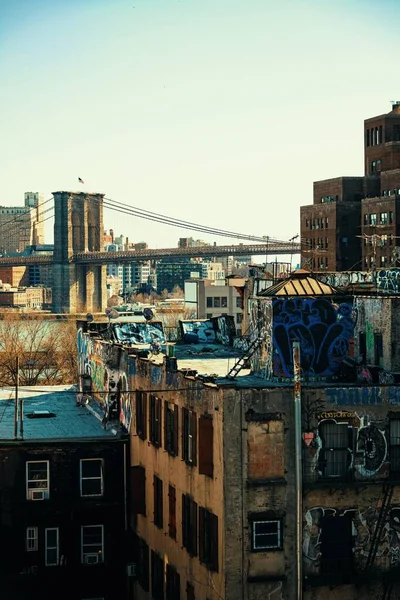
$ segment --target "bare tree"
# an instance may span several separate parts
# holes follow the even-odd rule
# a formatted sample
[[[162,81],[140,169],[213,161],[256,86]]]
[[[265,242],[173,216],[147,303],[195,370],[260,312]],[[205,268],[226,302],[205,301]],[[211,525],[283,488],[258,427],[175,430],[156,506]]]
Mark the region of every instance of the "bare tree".
[[[76,381],[77,373],[76,326],[75,321],[48,321],[25,315],[7,314],[0,322],[0,386],[15,385],[17,377],[16,361],[19,357],[19,384],[26,385],[72,383]]]

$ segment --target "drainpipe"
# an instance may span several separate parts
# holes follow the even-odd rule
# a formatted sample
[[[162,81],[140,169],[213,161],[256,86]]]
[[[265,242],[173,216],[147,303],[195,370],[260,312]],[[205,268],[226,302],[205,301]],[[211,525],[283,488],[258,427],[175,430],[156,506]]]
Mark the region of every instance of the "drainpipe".
[[[302,475],[302,432],[301,409],[301,390],[300,367],[300,341],[293,341],[293,346],[294,390],[294,414],[295,436],[295,479],[296,501],[296,586],[297,592],[296,596],[297,600],[302,600],[303,595],[302,574]]]

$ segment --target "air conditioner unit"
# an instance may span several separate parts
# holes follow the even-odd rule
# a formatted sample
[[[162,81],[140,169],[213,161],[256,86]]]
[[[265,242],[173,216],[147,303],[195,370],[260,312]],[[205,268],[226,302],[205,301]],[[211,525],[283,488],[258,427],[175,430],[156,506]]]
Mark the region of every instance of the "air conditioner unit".
[[[85,554],[83,558],[83,562],[86,564],[91,564],[89,565],[97,564],[99,561],[99,555],[97,554]]]
[[[127,565],[127,576],[130,577],[136,577],[136,563],[132,563]]]
[[[44,500],[45,498],[45,490],[38,490],[33,489],[29,490],[29,499],[32,500]]]

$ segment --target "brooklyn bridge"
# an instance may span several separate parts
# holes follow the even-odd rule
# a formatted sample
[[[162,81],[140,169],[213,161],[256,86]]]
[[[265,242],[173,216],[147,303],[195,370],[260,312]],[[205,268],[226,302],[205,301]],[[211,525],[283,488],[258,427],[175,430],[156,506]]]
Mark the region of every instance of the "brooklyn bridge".
[[[60,313],[83,312],[103,312],[106,306],[106,265],[129,263],[137,261],[156,260],[164,258],[193,257],[252,256],[284,255],[300,253],[300,244],[290,241],[282,241],[266,237],[264,242],[249,244],[219,245],[208,245],[196,247],[157,249],[150,249],[131,251],[104,252],[103,243],[104,224],[103,219],[103,194],[83,193],[61,191],[54,193],[54,249],[53,253],[0,257],[0,266],[9,266],[42,264],[51,264],[53,271],[53,311]]]

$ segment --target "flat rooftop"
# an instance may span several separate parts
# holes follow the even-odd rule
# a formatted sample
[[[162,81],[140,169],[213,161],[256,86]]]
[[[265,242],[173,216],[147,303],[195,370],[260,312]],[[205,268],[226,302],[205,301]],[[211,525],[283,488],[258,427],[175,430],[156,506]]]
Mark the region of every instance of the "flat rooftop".
[[[23,441],[30,441],[92,439],[118,438],[119,432],[109,425],[105,430],[101,424],[102,415],[93,403],[81,406],[76,404],[77,390],[75,386],[67,386],[40,386],[19,388],[18,393],[19,399],[23,398]],[[14,441],[15,388],[0,388],[0,441]],[[18,421],[18,439],[14,442],[20,442],[20,424]]]

